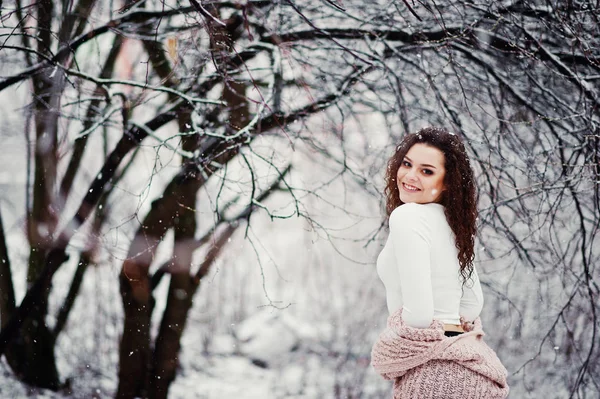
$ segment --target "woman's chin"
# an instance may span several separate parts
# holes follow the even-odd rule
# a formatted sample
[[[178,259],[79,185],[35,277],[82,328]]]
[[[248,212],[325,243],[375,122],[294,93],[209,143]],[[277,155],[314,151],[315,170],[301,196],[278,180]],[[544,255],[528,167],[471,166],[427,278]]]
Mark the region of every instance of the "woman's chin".
[[[419,202],[417,197],[408,195],[400,195],[400,200],[404,203],[417,203]]]

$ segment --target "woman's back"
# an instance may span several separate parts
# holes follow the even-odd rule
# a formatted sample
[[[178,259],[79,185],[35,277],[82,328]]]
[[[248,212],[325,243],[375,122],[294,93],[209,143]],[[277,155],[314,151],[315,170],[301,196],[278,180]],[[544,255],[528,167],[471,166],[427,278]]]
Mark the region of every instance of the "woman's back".
[[[483,305],[483,298],[477,272],[473,270],[472,278],[463,285],[454,235],[446,220],[443,206],[437,203],[420,204],[408,203],[400,206],[392,212],[389,219],[390,233],[388,240],[377,261],[378,273],[386,288],[387,303],[390,314],[402,307],[404,320],[409,326],[423,328],[428,327],[434,318],[448,324],[460,324],[460,316],[469,321],[478,317]]]

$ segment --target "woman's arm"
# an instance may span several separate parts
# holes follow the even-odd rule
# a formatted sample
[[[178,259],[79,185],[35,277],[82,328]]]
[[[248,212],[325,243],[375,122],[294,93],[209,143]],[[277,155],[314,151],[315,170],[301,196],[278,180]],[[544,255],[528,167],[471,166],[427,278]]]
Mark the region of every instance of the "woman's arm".
[[[403,306],[402,318],[406,324],[412,327],[423,328],[429,327],[433,319],[434,310],[431,278],[430,255],[430,227],[423,214],[424,209],[422,204],[403,204],[393,211],[389,218],[390,236],[400,276],[400,283],[402,292]]]
[[[477,272],[474,266],[471,279],[467,280],[463,286],[463,293],[460,304],[459,314],[467,321],[474,321],[480,314],[483,307],[483,296],[481,287]]]

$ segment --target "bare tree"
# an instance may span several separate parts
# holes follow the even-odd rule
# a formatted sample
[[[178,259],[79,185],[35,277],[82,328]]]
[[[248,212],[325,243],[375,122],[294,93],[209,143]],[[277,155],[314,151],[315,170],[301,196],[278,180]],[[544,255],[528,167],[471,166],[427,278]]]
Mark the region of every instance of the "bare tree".
[[[100,233],[106,220],[106,208],[116,209],[110,198],[122,177],[132,173],[136,149],[153,144],[178,158],[180,165],[146,213],[134,215],[138,223],[122,266],[120,284],[125,314],[120,360],[118,397],[165,397],[175,374],[180,341],[193,295],[206,272],[237,226],[248,223],[255,209],[270,212],[261,200],[282,186],[297,205],[296,191],[286,184],[287,165],[266,159],[254,145],[268,137],[288,147],[301,140],[339,165],[341,178],[350,176],[371,193],[379,195],[368,175],[380,176],[389,146],[373,155],[371,172],[354,171],[349,162],[358,152],[343,128],[352,122],[364,137],[385,136],[388,143],[426,123],[447,125],[465,138],[479,172],[481,207],[480,259],[504,272],[499,278],[490,271],[487,288],[497,296],[493,307],[502,320],[517,320],[504,328],[508,335],[497,338],[503,356],[510,358],[511,380],[519,392],[527,389],[525,371],[552,363],[560,352],[561,371],[550,386],[566,390],[572,398],[599,391],[598,370],[598,228],[600,224],[598,98],[600,70],[598,8],[596,2],[498,1],[486,5],[467,1],[403,2],[318,1],[282,1],[130,2],[113,9],[113,3],[90,0],[59,5],[50,0],[29,4],[18,1],[2,10],[2,64],[8,65],[0,82],[0,94],[8,96],[29,83],[25,134],[32,142],[27,228],[30,247],[27,294],[19,306],[15,305],[7,250],[1,245],[0,302],[2,326],[0,346],[14,372],[26,383],[56,389],[60,384],[54,354],[55,337],[62,331],[86,267],[93,259],[90,247],[75,255],[69,246],[76,231],[89,228],[91,237]],[[70,255],[82,257],[69,294],[53,329],[46,322],[52,276]],[[170,274],[169,294],[156,341],[150,339],[154,288],[165,274]],[[220,188],[228,186],[228,169],[240,161],[252,182],[244,193],[227,197]],[[212,222],[204,227],[197,224],[198,192],[215,189]],[[155,254],[170,230],[174,232],[171,260],[158,268],[153,265]],[[276,172],[268,184],[258,185],[260,171],[249,159],[260,159]],[[339,148],[328,147],[322,131],[307,121],[320,119],[339,140]],[[193,265],[192,256],[197,248],[209,248],[201,265]],[[104,150],[100,157],[89,140],[100,135]],[[376,120],[387,131],[375,133],[365,124]],[[534,342],[537,347],[522,357],[522,342]],[[545,322],[528,328],[538,311],[543,313]],[[100,159],[97,169],[87,168],[85,159]],[[522,281],[536,281],[535,296]],[[298,204],[295,215],[309,217]],[[75,187],[86,187],[77,199]],[[68,202],[78,203],[71,213]],[[142,44],[137,54],[133,42]]]

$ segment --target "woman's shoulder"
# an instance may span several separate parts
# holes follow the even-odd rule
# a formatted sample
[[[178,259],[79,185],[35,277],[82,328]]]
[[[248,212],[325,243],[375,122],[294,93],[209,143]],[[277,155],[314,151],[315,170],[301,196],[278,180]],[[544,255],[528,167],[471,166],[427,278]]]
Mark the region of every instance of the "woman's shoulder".
[[[444,209],[443,205],[436,203],[418,204],[420,203],[405,203],[394,209],[390,215],[390,223],[392,219],[405,221],[416,220],[429,220],[433,217],[440,216],[444,216]]]
[[[404,239],[411,239],[417,237],[426,238],[431,236],[434,231],[438,230],[441,224],[445,222],[445,217],[442,205],[436,204],[428,204],[406,203],[398,207],[390,214],[389,221],[390,233],[404,237]]]

